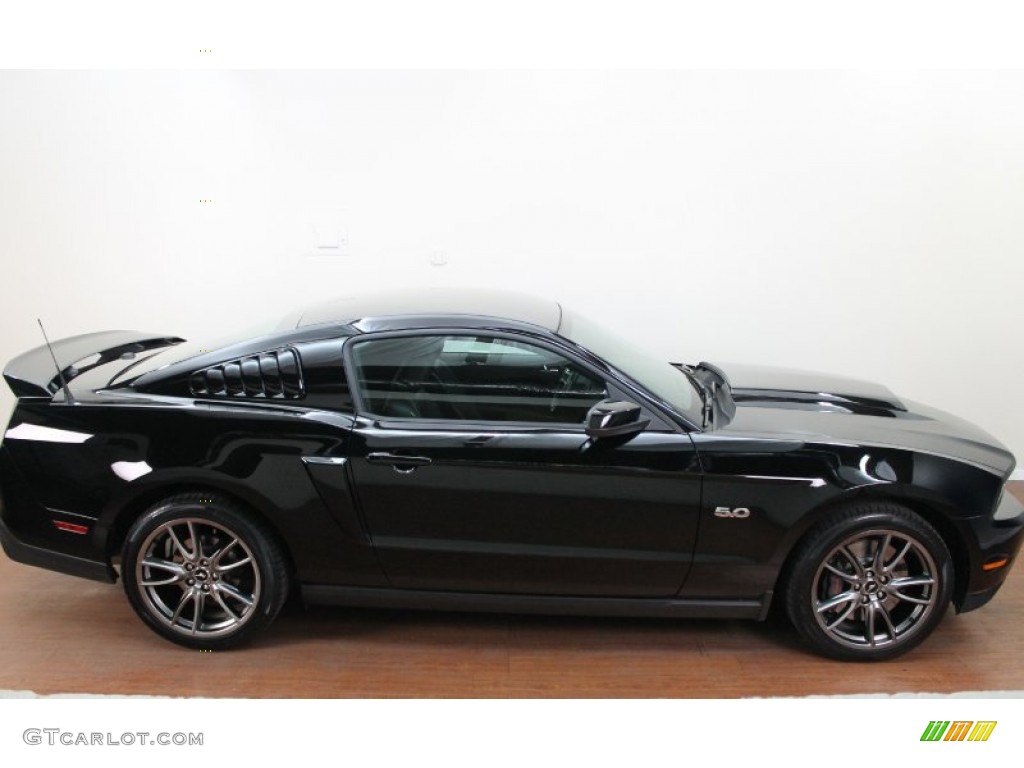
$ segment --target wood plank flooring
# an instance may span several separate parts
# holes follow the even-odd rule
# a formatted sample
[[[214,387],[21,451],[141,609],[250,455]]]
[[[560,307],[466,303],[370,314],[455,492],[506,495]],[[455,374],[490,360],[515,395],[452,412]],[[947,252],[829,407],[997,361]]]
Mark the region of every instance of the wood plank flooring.
[[[1024,690],[1024,567],[1017,565],[996,600],[978,611],[958,617],[950,613],[935,634],[910,656],[880,664],[846,664],[822,660],[802,648],[786,624],[728,621],[625,620],[476,615],[289,607],[270,631],[242,650],[220,653],[191,652],[160,639],[137,620],[118,586],[102,585],[17,564],[0,555],[0,688],[49,693],[91,693],[218,697],[752,697],[874,693]],[[1015,483],[1015,491],[1024,499],[1024,483]]]

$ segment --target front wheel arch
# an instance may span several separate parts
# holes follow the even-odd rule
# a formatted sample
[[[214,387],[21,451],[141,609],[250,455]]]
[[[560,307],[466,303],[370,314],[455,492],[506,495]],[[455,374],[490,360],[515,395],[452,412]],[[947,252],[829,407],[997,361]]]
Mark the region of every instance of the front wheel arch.
[[[774,561],[780,563],[774,585],[771,609],[773,614],[783,608],[781,597],[793,566],[794,556],[807,536],[827,516],[859,504],[876,502],[896,504],[907,508],[922,518],[936,530],[942,538],[952,558],[953,574],[952,603],[958,610],[965,596],[971,567],[964,534],[949,517],[929,501],[901,493],[893,493],[894,486],[887,486],[883,488],[857,489],[839,498],[830,500],[813,509],[803,516],[801,526],[787,537]]]
[[[958,611],[966,595],[970,571],[970,561],[967,548],[962,534],[950,519],[927,504],[912,498],[902,498],[894,501],[910,509],[931,525],[940,535],[950,553],[953,571],[952,603]]]
[[[954,585],[953,558],[940,532],[907,505],[891,501],[865,500],[839,506],[818,517],[793,549],[776,591],[786,615],[806,642],[824,655],[843,660],[879,660],[897,657],[917,646],[939,625],[949,605]]]

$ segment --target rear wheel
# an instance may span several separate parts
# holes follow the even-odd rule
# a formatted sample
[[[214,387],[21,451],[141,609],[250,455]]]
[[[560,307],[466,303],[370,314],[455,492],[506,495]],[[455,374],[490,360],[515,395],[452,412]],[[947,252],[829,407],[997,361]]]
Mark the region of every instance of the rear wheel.
[[[924,520],[903,505],[870,501],[834,514],[809,533],[794,555],[794,563],[785,591],[786,610],[797,631],[818,651],[833,658],[856,660],[878,660],[892,658],[912,649],[927,637],[940,622],[950,601],[953,579],[950,554],[940,535]]]
[[[186,494],[165,499],[145,512],[130,529],[123,549],[122,578],[129,601],[145,623],[161,635],[188,648],[223,649],[237,645],[253,633],[271,624],[287,596],[288,580],[283,554],[272,532],[229,500],[197,494]]]

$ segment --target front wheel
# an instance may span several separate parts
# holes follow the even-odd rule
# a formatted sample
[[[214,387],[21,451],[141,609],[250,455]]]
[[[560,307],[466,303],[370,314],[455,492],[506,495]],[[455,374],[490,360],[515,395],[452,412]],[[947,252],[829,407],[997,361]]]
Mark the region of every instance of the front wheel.
[[[132,525],[124,544],[121,568],[125,591],[134,610],[150,628],[172,641],[191,648],[224,649],[237,645],[254,632],[269,625],[281,608],[287,595],[288,579],[283,554],[272,532],[229,500],[195,494],[186,494],[168,498],[148,510]]]
[[[798,633],[818,651],[833,658],[852,660],[881,660],[895,657],[912,649],[927,637],[941,621],[951,597],[953,578],[950,554],[940,535],[926,521],[902,505],[870,501],[834,514],[812,530],[794,555],[791,573],[784,592],[787,612]]]

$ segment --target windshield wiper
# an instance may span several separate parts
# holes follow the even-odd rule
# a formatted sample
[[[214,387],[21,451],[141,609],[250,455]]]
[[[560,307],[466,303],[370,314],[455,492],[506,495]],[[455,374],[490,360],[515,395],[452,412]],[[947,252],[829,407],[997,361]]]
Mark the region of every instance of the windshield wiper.
[[[709,385],[698,376],[695,368],[689,365],[680,363],[669,363],[674,367],[683,372],[691,382],[701,398],[701,408],[702,428],[707,428],[713,420],[714,414],[714,394]]]
[[[726,424],[735,417],[736,408],[731,393],[731,385],[724,371],[710,363],[702,362],[695,366],[674,363],[672,364],[687,375],[695,384],[701,393],[703,428],[716,424],[716,416],[720,418],[722,425]]]

